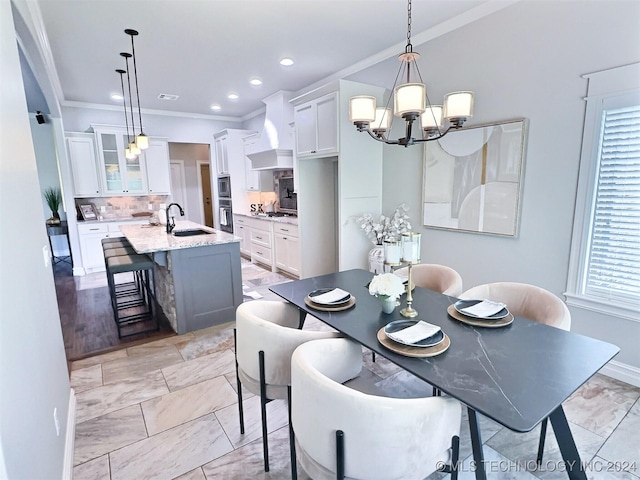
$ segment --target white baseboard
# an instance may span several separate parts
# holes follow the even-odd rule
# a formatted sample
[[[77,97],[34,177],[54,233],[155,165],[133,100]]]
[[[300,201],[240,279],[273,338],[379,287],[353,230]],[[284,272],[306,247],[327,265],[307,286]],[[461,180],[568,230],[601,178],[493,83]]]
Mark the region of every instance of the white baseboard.
[[[70,391],[67,420],[65,442],[63,469],[63,474],[62,476],[63,480],[72,480],[73,474],[74,445],[75,437],[76,411],[76,402],[75,391],[71,387]]]
[[[614,360],[609,361],[599,372],[605,375],[640,388],[640,369]]]

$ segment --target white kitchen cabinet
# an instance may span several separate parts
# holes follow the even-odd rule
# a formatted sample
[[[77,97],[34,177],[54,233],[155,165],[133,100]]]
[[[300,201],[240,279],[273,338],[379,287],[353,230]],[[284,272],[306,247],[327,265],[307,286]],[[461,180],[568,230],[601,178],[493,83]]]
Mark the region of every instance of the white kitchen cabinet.
[[[301,262],[300,245],[297,225],[285,224],[274,222],[274,250],[275,248],[274,260],[276,268],[290,273],[299,277],[301,269]]]
[[[105,270],[104,257],[101,240],[105,238],[109,237],[109,233],[108,224],[104,223],[91,223],[89,224],[78,224],[78,235],[80,246],[82,261],[82,265],[86,273]]]
[[[149,142],[149,148],[143,151],[147,181],[148,193],[151,195],[171,195],[170,163],[168,145],[167,141],[163,139],[151,138]]]
[[[294,107],[294,116],[296,135],[296,155],[300,158],[304,157],[333,155],[338,153],[338,123],[337,92],[334,92]]]
[[[234,216],[234,235],[241,238],[240,245],[240,253],[249,257],[251,256],[251,240],[250,227],[248,224],[248,219],[238,216]]]
[[[218,137],[215,137],[215,145],[216,161],[217,173],[219,176],[224,175],[229,175],[228,143],[228,138],[229,138],[227,134],[224,134]]]
[[[248,219],[250,246],[250,252],[251,260],[254,264],[257,262],[273,268],[273,233],[272,222],[269,220],[263,220],[255,218]]]
[[[73,195],[76,197],[96,197],[101,195],[101,191],[97,165],[94,138],[94,134],[74,133],[69,133],[66,138],[69,158],[72,172],[73,186]]]
[[[141,160],[142,156],[131,160],[125,159],[124,152],[128,139],[121,129],[95,129],[100,163],[100,176],[102,177],[103,195],[147,194],[147,182],[144,162]]]

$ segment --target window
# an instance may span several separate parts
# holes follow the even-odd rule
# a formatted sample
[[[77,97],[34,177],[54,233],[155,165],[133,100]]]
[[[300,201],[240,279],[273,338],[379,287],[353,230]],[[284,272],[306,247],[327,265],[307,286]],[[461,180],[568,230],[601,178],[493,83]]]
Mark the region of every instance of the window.
[[[569,303],[602,312],[640,320],[640,90],[637,85],[640,74],[640,63],[588,75],[589,83],[584,129],[582,151],[567,296]]]

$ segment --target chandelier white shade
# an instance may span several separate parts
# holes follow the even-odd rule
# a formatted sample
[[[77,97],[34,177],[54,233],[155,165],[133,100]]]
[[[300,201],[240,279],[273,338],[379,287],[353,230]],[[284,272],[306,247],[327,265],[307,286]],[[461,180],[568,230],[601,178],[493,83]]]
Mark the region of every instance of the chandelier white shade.
[[[376,113],[376,98],[371,96],[358,96],[350,98],[349,111],[350,118],[352,122],[365,122],[370,123],[375,121]]]
[[[375,117],[374,121],[370,125],[371,129],[377,132],[383,132],[389,129],[391,125],[392,118],[390,109],[382,107],[376,107],[375,110]]]
[[[417,117],[425,111],[426,101],[426,88],[424,84],[418,83],[405,83],[395,88],[394,97],[394,113],[396,116],[404,118],[408,116]]]
[[[386,143],[407,147],[416,143],[440,139],[450,130],[461,128],[466,121],[473,116],[474,94],[470,91],[457,91],[445,95],[442,105],[432,105],[428,97],[427,89],[422,79],[417,65],[418,53],[413,51],[411,40],[411,0],[408,0],[407,44],[403,53],[398,56],[401,65],[392,89],[394,116],[403,118],[405,125],[405,136],[396,140],[389,139],[393,118],[390,113],[390,98],[384,108],[377,106],[375,97],[363,95],[352,97],[349,104],[350,121],[354,124],[359,132],[366,131],[373,139]],[[413,138],[414,124],[419,122],[423,135],[418,138]],[[398,79],[406,79],[406,82],[396,86]],[[421,81],[411,81],[412,74]]]
[[[444,109],[443,113],[446,119],[456,119],[461,118],[465,120],[473,116],[473,92],[467,91],[461,91],[459,92],[453,92],[445,95],[444,104]]]

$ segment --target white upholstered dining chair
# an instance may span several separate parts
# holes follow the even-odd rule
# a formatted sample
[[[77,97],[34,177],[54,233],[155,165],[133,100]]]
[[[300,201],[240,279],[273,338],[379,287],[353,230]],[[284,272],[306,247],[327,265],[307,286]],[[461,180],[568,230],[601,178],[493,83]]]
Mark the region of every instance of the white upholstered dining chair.
[[[242,401],[242,386],[260,397],[264,461],[264,470],[269,472],[269,462],[267,432],[266,404],[275,399],[288,399],[291,374],[291,356],[296,347],[310,340],[335,337],[339,336],[337,332],[301,330],[297,328],[300,322],[299,311],[297,307],[287,302],[279,301],[256,300],[240,304],[236,311],[236,327],[234,332],[235,340],[236,370],[240,431],[244,435],[244,415]]]
[[[571,315],[564,301],[552,293],[542,288],[528,284],[512,282],[499,282],[475,286],[459,295],[463,299],[485,299],[505,303],[509,311],[514,315],[568,331],[571,325]],[[541,432],[537,456],[538,465],[542,463],[548,418],[541,423]]]
[[[443,465],[456,479],[457,471],[451,468],[458,460],[461,407],[456,399],[439,397],[400,399],[371,395],[349,388],[342,383],[358,375],[362,366],[362,346],[347,339],[338,338],[307,342],[296,349],[292,357],[291,418],[295,439],[295,455],[306,473],[315,480],[343,478],[368,480],[423,479]],[[292,477],[296,479],[295,461],[292,457]]]
[[[412,283],[416,286],[434,291],[447,295],[456,297],[463,291],[463,283],[462,278],[458,272],[448,266],[436,264],[418,264],[412,267]],[[395,271],[396,274],[402,277],[408,277],[408,267],[404,267]]]

